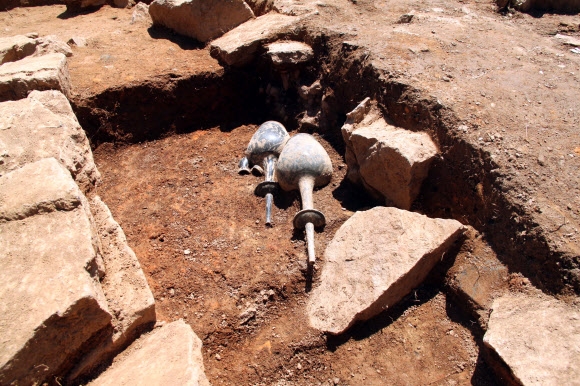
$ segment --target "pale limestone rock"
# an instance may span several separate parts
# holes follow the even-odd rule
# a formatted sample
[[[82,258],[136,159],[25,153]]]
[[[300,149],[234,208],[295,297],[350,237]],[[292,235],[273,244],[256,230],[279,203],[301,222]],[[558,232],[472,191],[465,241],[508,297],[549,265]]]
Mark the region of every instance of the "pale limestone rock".
[[[57,91],[34,91],[25,99],[0,103],[0,153],[2,157],[0,161],[0,175],[20,167],[27,163],[33,162],[43,158],[54,157],[66,167],[71,173],[83,192],[90,191],[100,177],[93,160],[92,153],[85,133],[80,126],[65,96]]]
[[[58,211],[0,224],[0,335],[2,339],[2,348],[0,352],[0,384],[37,384],[59,374],[68,366],[72,365],[71,360],[87,341],[110,322],[111,317],[96,274],[96,251],[94,247],[90,220],[83,207],[68,211]],[[30,185],[38,188],[38,183]]]
[[[132,249],[128,245],[124,232],[119,225],[113,218],[109,209],[97,195],[90,202],[91,210],[94,217],[98,236],[100,240],[100,248],[106,270],[106,274],[101,283],[109,309],[113,315],[112,324],[113,328],[104,340],[76,365],[68,379],[72,380],[86,373],[104,360],[117,353],[128,343],[135,339],[140,330],[155,322],[156,318],[154,298],[138,260]]]
[[[23,35],[16,35],[18,36],[4,37],[0,37],[0,65],[8,62],[12,62],[20,60],[34,53],[37,43],[35,40]]]
[[[419,193],[423,180],[427,176],[430,164],[438,152],[437,148],[427,133],[409,131],[389,125],[382,116],[376,105],[367,98],[348,115],[346,122],[342,128],[342,134],[346,144],[346,151],[345,158],[349,169],[347,176],[353,183],[361,183],[369,192],[377,197],[384,197],[387,204],[391,204],[402,209],[409,209],[413,201]]]
[[[68,57],[72,56],[73,53],[70,47],[66,42],[62,41],[57,37],[53,35],[50,35],[35,39],[37,43],[36,49],[33,56],[42,56],[54,53],[60,53]]]
[[[342,225],[326,249],[320,280],[320,285],[313,290],[307,305],[307,311],[311,326],[322,331],[337,334],[343,333],[357,321],[364,321],[376,315],[385,309],[394,305],[423,281],[432,268],[465,229],[458,221],[447,219],[432,219],[425,216],[391,207],[376,207],[368,211],[356,213]]]
[[[68,45],[70,46],[85,47],[87,44],[87,39],[83,37],[79,36],[72,36],[67,42]],[[143,3],[139,3],[138,5],[141,4]]]
[[[160,25],[171,29],[180,34],[194,38],[202,42],[207,42],[220,36],[248,20],[254,18],[254,14],[248,5],[242,0],[154,0],[149,7],[149,12],[153,21],[154,25]]]
[[[70,211],[80,206],[82,194],[71,176],[70,172],[66,169],[54,158],[47,158],[31,163],[0,177],[0,222],[22,219],[36,214],[53,212],[59,210]]]
[[[275,66],[282,67],[293,66],[313,60],[314,54],[313,48],[304,43],[296,41],[281,41],[273,43],[267,45],[267,54],[270,58]]]
[[[242,66],[249,63],[253,59],[255,54],[259,47],[267,43],[277,40],[285,35],[291,35],[300,18],[273,13],[269,13],[247,22],[230,31],[223,36],[213,41],[210,50],[212,56],[225,64],[232,66]]]
[[[507,294],[495,300],[493,304],[487,331],[484,336],[484,344],[495,352],[509,368],[516,381],[525,386],[532,385],[552,386],[567,385],[580,385],[580,312],[577,307],[569,305],[537,292],[533,294]]]
[[[202,342],[183,320],[178,320],[153,331],[149,334],[140,338],[119,356],[109,368],[89,385],[94,386],[102,386],[109,385],[113,386],[134,385],[168,385],[209,386],[209,382],[206,377],[204,371],[203,358],[201,352]]]
[[[143,24],[149,25],[153,23],[152,19],[149,13],[149,5],[141,2],[140,2],[134,7],[130,24],[141,23],[145,23]]]
[[[58,90],[66,95],[70,94],[71,86],[69,72],[65,55],[60,53],[55,53],[36,57],[30,56],[15,62],[9,62],[0,66],[0,101],[14,100],[26,98],[29,93],[34,90]]]

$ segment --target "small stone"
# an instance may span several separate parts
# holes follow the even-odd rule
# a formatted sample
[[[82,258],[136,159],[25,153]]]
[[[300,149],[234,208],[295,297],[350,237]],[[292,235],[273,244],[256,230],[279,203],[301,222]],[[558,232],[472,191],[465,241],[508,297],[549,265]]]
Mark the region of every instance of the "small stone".
[[[169,290],[169,294],[172,296],[174,296],[175,292],[175,289],[174,288],[170,288]]]
[[[298,363],[296,366],[297,369],[300,370],[302,369],[302,367],[301,363]]]
[[[339,385],[340,381],[340,378],[336,377],[334,379],[333,377],[333,382],[335,386],[338,385]]]
[[[397,24],[406,24],[411,23],[412,20],[414,16],[413,14],[404,14],[400,16],[397,21]]]
[[[188,249],[187,249],[183,251],[183,254],[186,255],[190,255],[191,253],[192,252]]]
[[[215,358],[217,361],[221,361],[221,355],[218,353],[215,354]]]
[[[66,42],[71,46],[84,47],[87,45],[87,41],[86,38],[77,36],[73,36]],[[138,3],[141,4],[143,3]]]

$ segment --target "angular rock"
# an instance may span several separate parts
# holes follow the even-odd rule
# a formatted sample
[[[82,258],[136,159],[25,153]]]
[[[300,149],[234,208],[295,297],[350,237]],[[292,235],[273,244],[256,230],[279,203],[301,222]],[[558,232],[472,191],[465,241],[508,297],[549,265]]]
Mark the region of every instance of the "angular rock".
[[[68,169],[83,192],[91,191],[100,177],[93,160],[92,153],[85,133],[80,126],[66,97],[58,91],[34,91],[25,99],[0,103],[0,175],[20,167],[27,163],[50,157],[54,157]]]
[[[509,272],[507,267],[501,263],[494,251],[483,242],[480,234],[471,227],[468,227],[465,240],[460,251],[456,257],[453,266],[449,268],[446,277],[446,283],[451,293],[459,301],[455,302],[460,306],[477,321],[482,329],[486,328],[494,298],[505,292],[508,284],[508,278]]]
[[[37,43],[36,49],[33,56],[42,56],[54,53],[60,53],[68,57],[72,56],[73,53],[69,45],[63,41],[59,40],[55,35],[49,35],[36,39]]]
[[[410,209],[412,203],[419,193],[422,182],[427,175],[430,164],[438,152],[437,148],[427,133],[413,132],[392,126],[387,123],[376,106],[367,98],[352,111],[347,116],[346,122],[342,128],[342,134],[346,144],[346,160],[348,167],[348,177],[352,182],[361,184],[377,197],[385,197],[387,204],[392,204],[402,209]]]
[[[275,66],[282,67],[293,66],[310,61],[314,56],[314,52],[311,46],[304,43],[296,41],[283,41],[272,43],[266,46],[267,50],[267,54],[270,58]]]
[[[242,66],[249,63],[260,46],[277,40],[288,35],[293,35],[297,23],[300,18],[273,13],[270,13],[247,22],[230,31],[223,36],[213,41],[210,50],[212,56],[225,64],[232,66]]]
[[[453,243],[465,229],[458,221],[446,219],[432,219],[425,216],[391,207],[376,207],[368,211],[356,213],[342,225],[326,249],[319,286],[313,290],[307,305],[307,311],[311,326],[322,331],[337,334],[343,333],[356,322],[366,320],[376,315],[385,309],[394,305],[423,281],[429,272]]]
[[[93,386],[118,385],[195,385],[209,386],[209,382],[206,377],[204,371],[203,358],[201,354],[202,342],[183,320],[179,320],[152,331],[149,335],[142,337],[125,350],[103,374],[89,384]]]
[[[83,37],[79,36],[72,36],[67,42],[68,45],[70,46],[85,47],[87,44],[87,39]],[[138,3],[136,7],[137,8],[142,3]]]
[[[573,36],[564,35],[560,34],[555,34],[554,38],[560,41],[564,44],[576,47],[580,47],[580,39]]]
[[[0,65],[8,62],[12,62],[20,60],[34,53],[37,43],[35,40],[23,35],[16,35],[18,36],[6,37],[0,37]]]
[[[5,175],[0,177],[0,221],[7,221],[23,219],[41,213],[48,213],[60,210],[69,211],[80,206],[82,194],[68,171],[55,158],[46,158],[36,162],[30,163]]]
[[[507,378],[513,377],[512,382],[523,385],[569,385],[578,384],[580,379],[580,313],[577,306],[571,306],[542,294],[520,294],[507,294],[495,300],[493,304],[487,331],[484,336],[484,344],[495,353],[502,363],[492,363],[493,367],[508,365]]]
[[[154,24],[169,28],[180,34],[193,38],[202,42],[207,42],[220,36],[248,20],[254,18],[254,14],[248,5],[242,0],[154,0],[149,7],[149,12]]]
[[[2,339],[2,348],[0,352],[0,384],[40,384],[66,370],[82,349],[84,344],[110,322],[111,317],[97,277],[97,257],[90,220],[85,210],[81,207],[68,211],[60,210],[46,214],[36,215],[20,220],[0,223],[0,307],[0,335]],[[30,183],[31,188],[42,188],[38,183]],[[30,197],[42,197],[39,193]]]
[[[130,24],[143,23],[149,25],[153,23],[152,19],[149,13],[149,5],[141,2],[140,2],[134,7]]]
[[[58,90],[67,96],[70,94],[71,86],[69,73],[65,54],[55,53],[42,56],[34,57],[31,56],[15,62],[9,62],[0,66],[0,101],[15,100],[26,98],[29,93],[34,90]]]
[[[74,368],[69,376],[69,381],[85,374],[97,365],[113,356],[134,340],[142,330],[152,325],[156,319],[154,298],[138,260],[132,249],[128,245],[125,235],[119,224],[114,220],[108,208],[97,195],[90,202],[91,210],[93,214],[100,243],[100,250],[105,266],[106,272],[101,284],[110,310],[113,316],[111,322],[113,327],[95,348]]]

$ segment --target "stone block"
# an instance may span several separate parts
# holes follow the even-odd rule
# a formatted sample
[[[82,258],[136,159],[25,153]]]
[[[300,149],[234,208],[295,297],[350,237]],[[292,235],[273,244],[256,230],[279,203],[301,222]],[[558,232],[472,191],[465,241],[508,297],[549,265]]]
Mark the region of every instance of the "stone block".
[[[4,37],[0,37],[0,65],[8,62],[12,62],[20,60],[34,53],[36,48],[36,40],[23,35],[16,35],[18,36]]]
[[[322,331],[337,334],[343,333],[356,322],[366,320],[376,315],[385,309],[394,305],[423,281],[430,271],[454,242],[464,232],[464,228],[458,221],[447,219],[432,219],[425,216],[391,207],[376,207],[370,210],[356,213],[342,225],[326,249],[319,286],[314,289],[308,301],[307,310],[311,326]]]
[[[456,298],[457,302],[464,310],[478,321],[481,328],[486,329],[493,300],[507,290],[509,272],[507,267],[501,263],[494,251],[487,245],[482,236],[473,227],[468,227],[465,240],[460,251],[455,259],[453,266],[449,268],[446,277],[446,283],[452,295]]]
[[[348,167],[348,177],[352,182],[362,184],[372,195],[385,198],[388,205],[393,205],[403,209],[409,209],[420,190],[422,182],[427,175],[430,164],[438,152],[437,148],[427,133],[409,131],[389,125],[385,120],[376,105],[367,98],[348,115],[342,130],[342,134],[346,144],[346,152],[345,157]]]
[[[220,36],[248,20],[255,18],[251,8],[242,0],[154,0],[149,7],[149,12],[154,24],[169,28],[180,34],[193,38],[202,42],[207,42]]]
[[[2,348],[0,352],[0,384],[39,384],[67,370],[89,339],[109,324],[111,317],[97,277],[97,259],[90,219],[83,207],[68,211],[60,210],[15,221],[0,223],[0,335],[2,339]]]
[[[314,56],[314,52],[311,46],[304,43],[296,41],[280,41],[267,45],[267,53],[275,67],[292,67],[312,60]]]
[[[283,37],[294,35],[299,18],[275,13],[269,13],[247,22],[230,31],[221,37],[212,42],[210,50],[212,56],[221,62],[231,66],[242,66],[251,62],[259,47],[268,43],[276,41]]]
[[[108,2],[105,0],[63,0],[62,2],[66,5],[67,11],[71,11],[75,12],[83,9],[90,8],[94,8],[99,7],[103,5]]]
[[[154,298],[138,260],[132,249],[128,245],[125,235],[119,224],[114,220],[111,213],[106,205],[97,195],[89,202],[94,218],[97,232],[100,242],[100,252],[102,256],[105,268],[105,275],[101,282],[110,312],[113,316],[111,323],[113,328],[90,353],[81,360],[69,375],[69,381],[85,374],[100,363],[116,354],[135,339],[142,330],[151,326],[156,319]]]
[[[0,177],[0,221],[8,221],[21,219],[41,213],[48,213],[60,210],[68,211],[80,207],[82,194],[68,171],[55,158],[46,158],[36,162],[30,163],[5,175]]]
[[[44,56],[50,54],[56,53],[60,53],[68,57],[72,57],[73,53],[69,45],[65,42],[61,40],[57,37],[53,35],[47,35],[49,36],[40,37],[36,39],[37,45],[33,56]]]
[[[209,386],[209,382],[206,377],[204,371],[203,358],[201,352],[202,342],[183,320],[178,320],[155,330],[139,339],[120,355],[109,368],[89,385],[93,386],[148,385],[172,385]]]
[[[26,98],[29,93],[34,90],[57,90],[68,96],[70,94],[71,86],[68,67],[65,54],[59,53],[54,53],[41,56],[30,56],[14,62],[3,63],[0,67],[0,101],[15,100]]]
[[[100,176],[94,163],[91,150],[85,133],[80,126],[66,97],[58,91],[34,91],[25,99],[0,103],[0,175],[20,167],[27,163],[32,162],[45,158],[54,157],[68,169],[83,192],[90,191]]]
[[[494,300],[487,330],[483,339],[486,347],[494,352],[501,363],[491,363],[492,367],[496,368],[507,365],[509,376],[501,378],[511,379],[512,383],[523,385],[553,386],[560,385],[580,385],[580,311],[578,311],[578,304],[570,305],[547,296],[539,292],[535,293],[525,293],[507,294]]]

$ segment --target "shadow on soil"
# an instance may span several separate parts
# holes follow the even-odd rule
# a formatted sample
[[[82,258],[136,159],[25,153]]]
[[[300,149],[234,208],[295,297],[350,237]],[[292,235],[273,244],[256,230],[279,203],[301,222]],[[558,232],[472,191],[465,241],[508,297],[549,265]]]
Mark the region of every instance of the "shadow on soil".
[[[183,35],[178,34],[174,31],[170,29],[164,27],[158,26],[151,26],[147,30],[151,38],[156,39],[165,39],[170,41],[176,44],[183,50],[197,50],[205,48],[205,44],[194,39]]]

